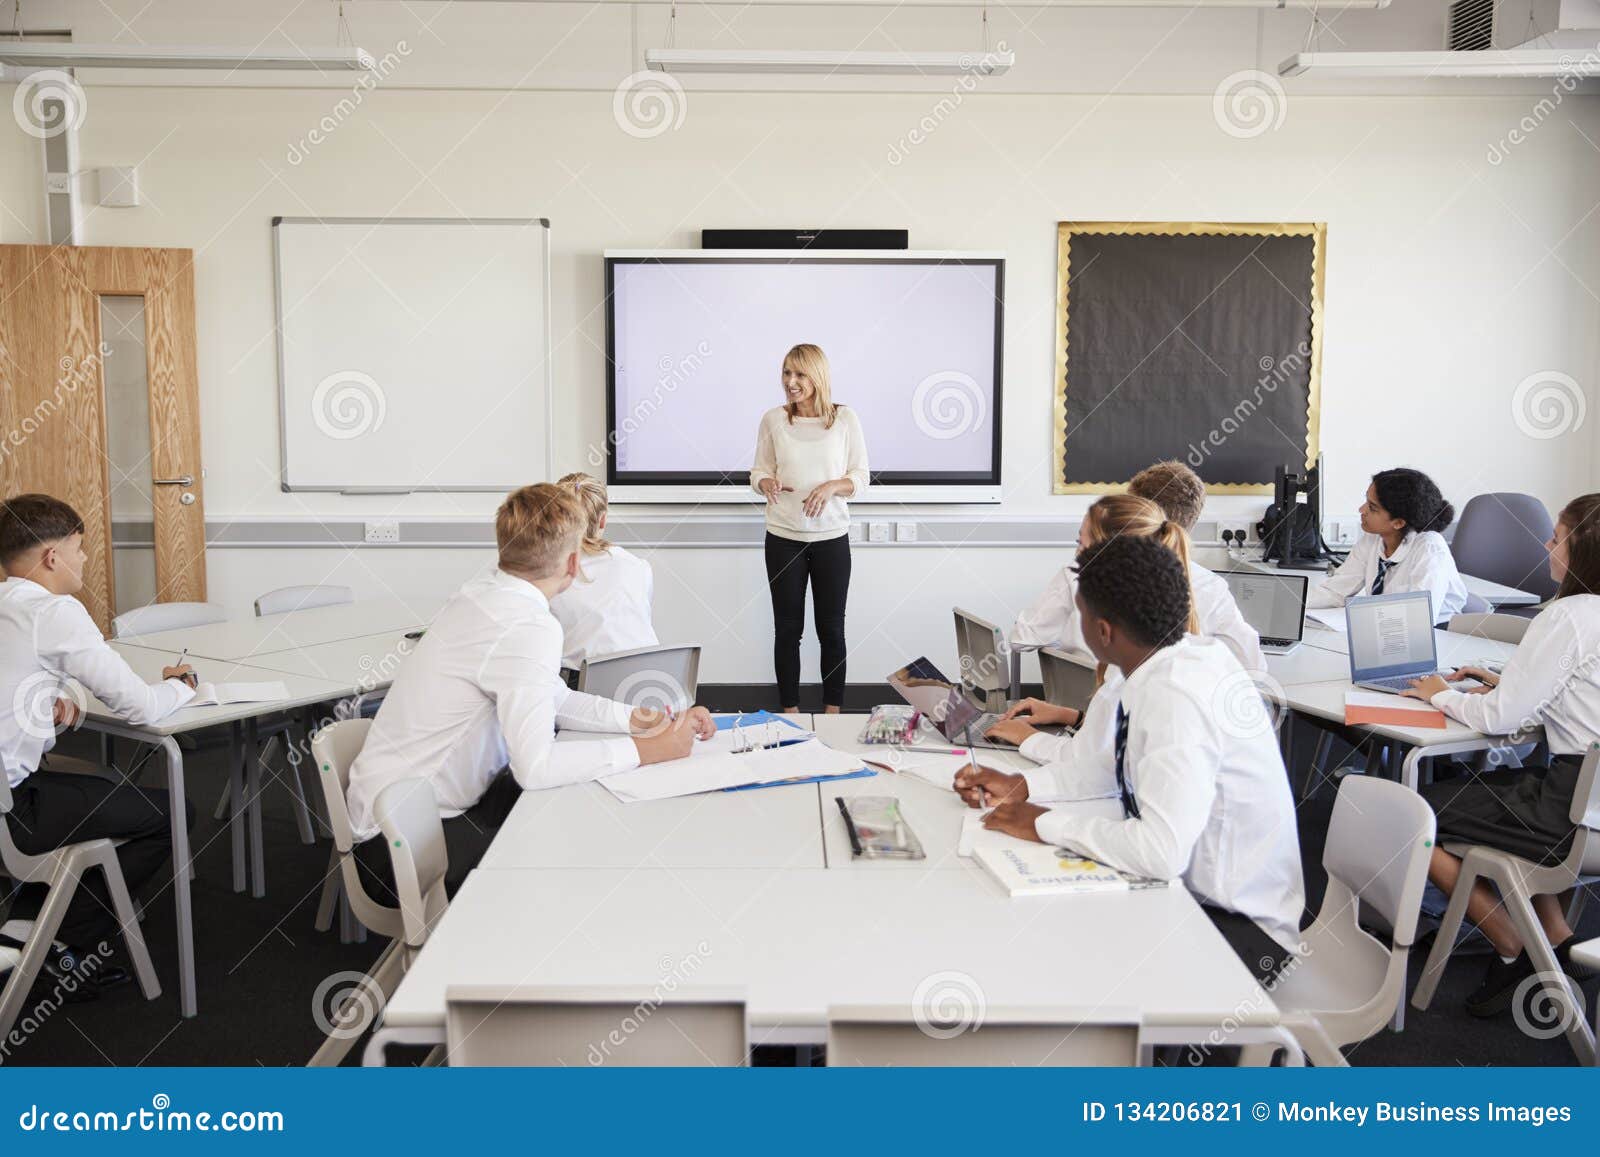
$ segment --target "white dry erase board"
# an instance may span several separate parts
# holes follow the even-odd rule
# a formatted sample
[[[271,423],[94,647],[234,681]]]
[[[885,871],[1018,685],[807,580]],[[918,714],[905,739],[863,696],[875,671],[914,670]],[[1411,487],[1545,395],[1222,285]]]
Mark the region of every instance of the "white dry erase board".
[[[549,221],[541,219],[279,218],[273,220],[277,297],[282,488],[363,492],[434,490],[505,490],[547,477],[553,456],[549,323]]]

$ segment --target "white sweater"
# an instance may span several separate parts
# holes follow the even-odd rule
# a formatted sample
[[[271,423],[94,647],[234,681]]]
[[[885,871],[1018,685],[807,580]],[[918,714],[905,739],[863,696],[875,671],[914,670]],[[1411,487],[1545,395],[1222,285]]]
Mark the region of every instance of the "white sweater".
[[[797,417],[791,422],[782,406],[768,410],[760,422],[750,484],[759,493],[762,480],[775,477],[784,488],[766,507],[766,529],[775,536],[801,542],[822,541],[848,534],[850,520],[845,498],[831,497],[817,517],[808,519],[803,509],[806,496],[820,483],[848,477],[856,487],[852,499],[860,500],[866,491],[869,475],[866,445],[857,415],[851,408],[839,406],[832,428],[824,427],[822,419]]]

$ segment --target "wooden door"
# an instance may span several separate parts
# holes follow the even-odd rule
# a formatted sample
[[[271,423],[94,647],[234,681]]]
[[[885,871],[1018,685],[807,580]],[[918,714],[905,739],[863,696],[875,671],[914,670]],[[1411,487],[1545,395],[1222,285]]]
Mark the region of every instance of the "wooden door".
[[[0,492],[46,492],[70,502],[84,518],[87,562],[82,599],[101,628],[108,632],[116,603],[112,554],[111,460],[108,451],[105,361],[110,348],[102,331],[103,297],[142,299],[144,375],[148,390],[149,451],[138,468],[148,470],[153,532],[155,601],[202,601],[206,592],[203,489],[201,473],[192,250],[174,249],[0,245]]]

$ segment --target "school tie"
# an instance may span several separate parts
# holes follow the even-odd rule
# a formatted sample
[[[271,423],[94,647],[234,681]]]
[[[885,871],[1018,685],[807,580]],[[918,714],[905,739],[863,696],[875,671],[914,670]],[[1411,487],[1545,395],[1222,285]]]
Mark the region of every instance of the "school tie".
[[[1387,572],[1397,564],[1393,561],[1379,558],[1377,562],[1377,573],[1369,593],[1374,596],[1383,594],[1385,582]]]
[[[1140,812],[1134,795],[1126,780],[1125,767],[1125,759],[1129,727],[1129,717],[1119,702],[1116,718],[1115,747],[1115,774],[1125,818],[1140,819]]]

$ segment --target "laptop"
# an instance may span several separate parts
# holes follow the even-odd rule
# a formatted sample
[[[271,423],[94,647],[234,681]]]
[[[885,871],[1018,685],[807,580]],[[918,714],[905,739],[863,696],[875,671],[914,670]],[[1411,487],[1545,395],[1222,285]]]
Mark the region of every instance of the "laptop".
[[[887,681],[904,700],[921,713],[926,725],[930,725],[945,742],[954,747],[1016,751],[1016,745],[986,738],[984,733],[1001,719],[1001,714],[985,710],[973,703],[966,688],[960,683],[951,681],[926,658],[918,658],[888,676]],[[1054,734],[1057,728],[1039,728]]]
[[[1415,591],[1348,599],[1345,609],[1352,683],[1359,687],[1396,694],[1406,691],[1414,680],[1442,672],[1438,667],[1431,592]]]
[[[1262,651],[1268,654],[1287,655],[1298,649],[1303,639],[1309,578],[1305,575],[1271,574],[1258,571],[1224,571],[1218,573],[1227,585],[1244,620],[1259,635]]]

